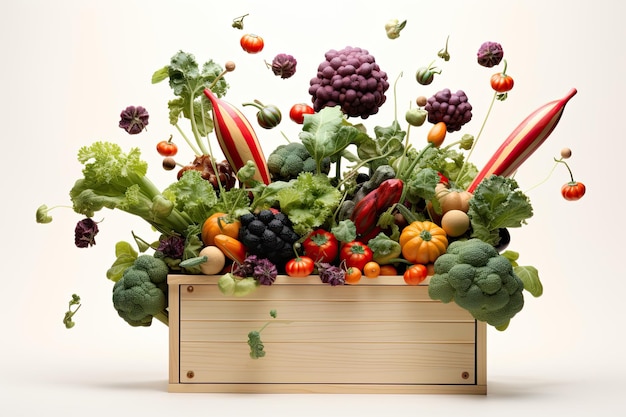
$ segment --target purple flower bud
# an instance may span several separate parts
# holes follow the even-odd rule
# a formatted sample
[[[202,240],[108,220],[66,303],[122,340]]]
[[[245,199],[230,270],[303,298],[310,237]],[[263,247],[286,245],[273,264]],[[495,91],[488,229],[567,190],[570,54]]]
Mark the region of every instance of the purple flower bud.
[[[486,67],[491,67],[495,66],[499,64],[503,58],[503,51],[502,47],[499,43],[493,42],[487,42],[483,43],[479,49],[477,55],[477,60],[480,65]]]
[[[284,79],[289,78],[295,74],[297,62],[295,58],[291,55],[281,53],[276,56],[272,61],[271,68],[274,74]]]
[[[318,263],[318,273],[320,278],[322,282],[330,284],[331,286],[344,285],[345,283],[345,273],[340,267],[332,265],[329,263]]]
[[[240,264],[235,264],[233,271],[232,271],[235,276],[244,278],[253,276],[254,272],[254,268],[257,263],[259,258],[255,255],[250,255],[244,259],[244,261]]]
[[[99,231],[97,224],[93,219],[89,218],[85,218],[77,223],[75,230],[75,243],[76,247],[81,248],[86,248],[96,244],[95,237]]]
[[[146,109],[141,106],[129,106],[121,112],[120,117],[119,127],[125,130],[132,135],[137,134],[144,130],[148,123],[149,115]]]
[[[161,240],[157,249],[157,252],[161,252],[166,257],[174,259],[181,259],[184,253],[185,239],[179,236],[174,235],[165,238]]]
[[[259,258],[254,268],[253,277],[262,285],[272,285],[276,279],[277,273],[277,266],[267,259]]]

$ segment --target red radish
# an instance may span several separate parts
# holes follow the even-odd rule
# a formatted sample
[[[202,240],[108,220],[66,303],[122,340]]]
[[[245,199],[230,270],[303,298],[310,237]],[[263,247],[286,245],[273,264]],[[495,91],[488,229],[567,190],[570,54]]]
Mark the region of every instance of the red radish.
[[[567,102],[578,92],[573,87],[564,98],[550,102],[542,106],[529,115],[509,136],[502,144],[474,179],[467,189],[471,194],[482,180],[492,175],[498,175],[507,177],[513,174],[522,163],[544,142],[554,129],[559,121]]]
[[[247,161],[251,160],[256,164],[257,170],[254,178],[259,181],[269,185],[271,180],[270,175],[265,158],[258,139],[250,123],[240,111],[230,104],[216,97],[209,89],[205,89],[204,93],[211,102],[216,135],[221,148],[227,160],[236,171],[243,167]]]

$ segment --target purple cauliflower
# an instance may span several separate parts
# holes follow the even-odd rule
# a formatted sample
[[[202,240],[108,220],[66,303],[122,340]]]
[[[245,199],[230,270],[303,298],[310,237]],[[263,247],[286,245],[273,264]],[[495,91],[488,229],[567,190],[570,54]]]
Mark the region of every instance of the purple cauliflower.
[[[313,107],[316,112],[325,107],[331,107],[339,105],[344,113],[350,117],[359,117],[366,119],[371,115],[376,114],[386,99],[385,93],[389,86],[386,73],[380,69],[373,56],[366,50],[356,47],[349,46],[339,51],[330,49],[325,55],[325,60],[318,67],[317,77],[311,78],[309,92],[312,97]]]
[[[503,58],[503,51],[502,47],[499,43],[486,41],[482,44],[479,49],[477,53],[477,62],[482,66],[490,68],[499,64]]]
[[[472,108],[465,93],[460,89],[454,94],[447,88],[438,92],[434,95],[427,99],[427,103],[424,107],[428,114],[428,121],[433,124],[444,122],[448,132],[452,132],[460,130],[462,126],[471,120],[472,116]]]

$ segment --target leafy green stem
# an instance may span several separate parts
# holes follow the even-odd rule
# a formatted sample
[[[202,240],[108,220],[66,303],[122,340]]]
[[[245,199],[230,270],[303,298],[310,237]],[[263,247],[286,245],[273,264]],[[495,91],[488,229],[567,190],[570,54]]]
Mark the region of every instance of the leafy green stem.
[[[497,92],[494,92],[492,99],[484,119],[478,133],[475,138],[473,143],[461,167],[457,176],[457,179],[461,179],[468,162],[474,150],[483,131],[487,121],[493,108],[493,106],[497,98],[498,94]]]
[[[202,153],[193,143],[188,137],[182,130],[178,124],[177,122],[175,125],[174,125],[186,142],[190,147],[196,156],[197,155],[201,155]]]

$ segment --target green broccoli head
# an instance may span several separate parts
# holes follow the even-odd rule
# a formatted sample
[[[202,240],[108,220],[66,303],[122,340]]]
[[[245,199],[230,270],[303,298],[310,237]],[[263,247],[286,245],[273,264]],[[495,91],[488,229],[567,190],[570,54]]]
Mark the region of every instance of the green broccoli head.
[[[129,324],[134,327],[143,326],[150,326],[154,317],[167,324],[167,289],[166,282],[168,271],[167,265],[161,259],[148,255],[140,255],[132,265],[124,271],[123,276],[114,284],[112,297],[114,307],[120,316]]]
[[[447,303],[453,301],[463,308],[470,312],[475,319],[486,322],[499,330],[505,330],[511,320],[524,306],[523,291],[524,287],[521,280],[515,273],[509,260],[499,254],[492,245],[478,239],[469,240],[452,242],[449,246],[446,253],[442,255],[435,261],[434,268],[435,274],[431,277],[429,287],[429,296],[433,299]]]
[[[274,180],[288,181],[297,178],[300,173],[305,172],[310,172],[315,173],[317,168],[315,161],[305,147],[301,142],[291,142],[284,145],[280,145],[268,156],[267,161],[268,169]],[[325,175],[330,171],[330,158],[325,158],[323,162],[322,170]]]

